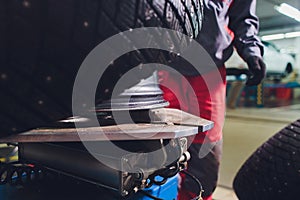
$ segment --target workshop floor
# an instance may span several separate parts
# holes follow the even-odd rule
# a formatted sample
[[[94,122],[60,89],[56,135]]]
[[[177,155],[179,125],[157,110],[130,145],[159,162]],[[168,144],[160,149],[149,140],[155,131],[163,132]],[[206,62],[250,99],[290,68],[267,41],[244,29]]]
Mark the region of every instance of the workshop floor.
[[[232,110],[227,109],[226,120],[224,128],[224,139],[223,154],[220,173],[219,185],[214,195],[214,200],[238,200],[232,189],[232,183],[235,175],[246,159],[264,142],[278,131],[290,123],[300,118],[300,104],[291,106],[276,108],[240,108]]]

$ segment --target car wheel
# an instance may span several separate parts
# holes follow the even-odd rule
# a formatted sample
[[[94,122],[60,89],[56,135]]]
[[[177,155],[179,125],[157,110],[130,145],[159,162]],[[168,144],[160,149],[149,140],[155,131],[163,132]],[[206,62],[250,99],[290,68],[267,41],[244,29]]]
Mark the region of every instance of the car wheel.
[[[234,180],[233,186],[237,195],[240,200],[251,200],[274,199],[294,199],[300,196],[300,192],[299,188],[300,182],[300,120],[298,120],[284,128],[272,137],[254,152],[248,160],[246,161],[238,172]]]
[[[287,75],[293,72],[293,68],[291,63],[288,63],[285,70],[285,74],[287,74]]]

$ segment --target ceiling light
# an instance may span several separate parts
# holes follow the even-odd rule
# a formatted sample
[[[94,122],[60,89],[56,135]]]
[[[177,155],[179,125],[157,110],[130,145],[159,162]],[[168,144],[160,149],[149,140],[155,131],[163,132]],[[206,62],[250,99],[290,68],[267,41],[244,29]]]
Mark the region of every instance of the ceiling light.
[[[269,35],[265,35],[261,37],[263,41],[264,39],[264,41],[277,40],[291,38],[300,37],[300,31],[296,32],[291,32],[285,33],[275,34]]]
[[[300,37],[300,32],[289,32],[291,33],[286,33],[285,36],[285,38],[291,38]]]
[[[281,4],[279,5],[281,6],[277,6],[273,7],[276,8],[274,9],[281,13],[300,22],[300,11],[296,8],[288,4],[284,3],[283,3]]]
[[[285,34],[275,34],[271,35],[268,35],[262,36],[262,40],[267,41],[271,40],[275,40],[284,39],[285,38]]]

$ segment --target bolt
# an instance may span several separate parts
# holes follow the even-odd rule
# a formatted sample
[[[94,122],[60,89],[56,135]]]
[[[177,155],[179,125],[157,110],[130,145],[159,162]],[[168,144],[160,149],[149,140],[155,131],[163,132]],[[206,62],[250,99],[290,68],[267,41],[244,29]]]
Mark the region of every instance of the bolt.
[[[122,197],[123,196],[124,196],[128,195],[128,191],[124,190],[121,192]]]

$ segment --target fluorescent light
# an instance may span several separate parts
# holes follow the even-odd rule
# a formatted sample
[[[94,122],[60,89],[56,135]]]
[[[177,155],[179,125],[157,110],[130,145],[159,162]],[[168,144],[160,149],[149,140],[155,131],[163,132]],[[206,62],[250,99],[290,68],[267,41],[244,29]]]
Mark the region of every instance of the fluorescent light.
[[[291,33],[286,33],[285,36],[285,38],[291,38],[300,37],[300,32],[289,32]]]
[[[296,32],[291,32],[285,33],[275,34],[269,35],[265,35],[261,37],[262,39],[262,40],[266,41],[275,40],[286,39],[291,38],[300,37],[300,31]]]
[[[276,8],[274,9],[281,13],[300,22],[300,11],[296,8],[288,4],[284,3],[283,3],[281,4],[279,5],[281,6],[277,6],[273,7]]]
[[[268,35],[262,36],[262,40],[267,41],[271,40],[275,40],[284,39],[285,38],[285,34],[281,33],[283,34],[278,34]]]

